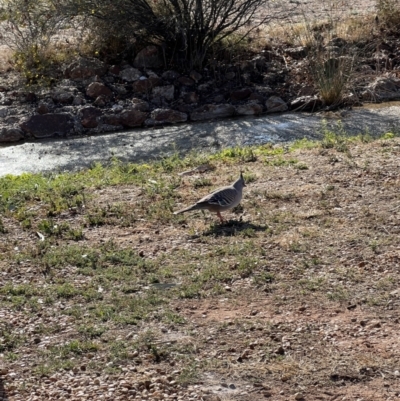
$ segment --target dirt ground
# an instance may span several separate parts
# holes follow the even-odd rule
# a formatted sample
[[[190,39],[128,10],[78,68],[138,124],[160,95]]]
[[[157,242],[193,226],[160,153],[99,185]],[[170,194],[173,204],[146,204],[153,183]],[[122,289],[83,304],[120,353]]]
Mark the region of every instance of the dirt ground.
[[[243,400],[341,400],[386,401],[400,399],[400,341],[399,337],[400,299],[399,194],[400,140],[384,139],[368,143],[326,138],[321,145],[303,145],[291,148],[259,148],[258,153],[226,154],[212,162],[216,170],[179,177],[180,168],[144,175],[140,183],[113,186],[108,172],[101,173],[110,184],[85,189],[87,201],[84,209],[70,208],[49,219],[49,203],[33,199],[17,216],[2,215],[0,270],[1,386],[3,400]],[[170,212],[190,203],[212,189],[230,182],[242,168],[248,181],[241,208],[225,215],[228,221],[220,226],[213,215],[196,212],[176,217]],[[153,192],[157,182],[165,192]],[[82,237],[70,230],[82,228]]]
[[[305,18],[309,22],[316,20],[321,20],[333,18],[345,18],[364,15],[375,12],[376,0],[355,0],[350,2],[342,1],[312,0],[301,0],[297,1],[289,0],[280,0],[278,1],[266,2],[266,10],[276,18],[281,18],[285,21],[296,22],[303,22]]]

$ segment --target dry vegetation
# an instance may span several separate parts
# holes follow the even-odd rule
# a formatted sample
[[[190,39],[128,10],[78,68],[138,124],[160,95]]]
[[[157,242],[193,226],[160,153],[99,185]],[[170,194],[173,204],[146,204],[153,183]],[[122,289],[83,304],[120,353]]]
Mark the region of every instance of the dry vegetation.
[[[83,0],[47,0],[39,1],[9,0],[0,5],[0,44],[10,46],[14,51],[0,54],[0,72],[6,71],[4,81],[12,82],[13,72],[18,72],[24,83],[19,82],[17,86],[32,89],[54,85],[62,80],[64,67],[80,56],[98,58],[110,64],[132,63],[135,55],[150,43],[162,46],[165,69],[175,69],[187,73],[194,69],[201,71],[206,66],[210,79],[218,80],[230,67],[242,68],[256,56],[267,57],[270,74],[256,79],[270,86],[275,94],[280,96],[286,101],[296,99],[304,86],[309,87],[304,93],[318,94],[325,107],[353,104],[363,89],[377,77],[387,74],[398,76],[398,43],[400,20],[400,6],[398,0],[359,0],[346,5],[343,1],[315,0],[292,1],[286,0],[273,1],[243,0],[232,2],[225,0],[211,0],[207,2],[127,0],[109,1]],[[304,56],[287,55],[287,50],[297,46],[305,46]],[[391,50],[381,52],[382,47]]]
[[[350,139],[328,131],[320,142],[301,141],[286,146],[228,149],[214,156],[194,155],[182,160],[177,156],[149,165],[114,164],[72,174],[28,175],[1,178],[0,263],[0,383],[8,400],[102,399],[109,400],[151,399],[212,400],[296,399],[317,400],[394,400],[399,397],[400,345],[398,333],[400,297],[399,196],[400,140],[391,133],[373,142],[369,136]],[[175,217],[171,212],[217,187],[231,182],[243,168],[248,182],[240,209],[226,215],[228,222],[220,226],[213,215],[200,212]],[[178,173],[207,162],[216,169],[203,173],[183,176]]]

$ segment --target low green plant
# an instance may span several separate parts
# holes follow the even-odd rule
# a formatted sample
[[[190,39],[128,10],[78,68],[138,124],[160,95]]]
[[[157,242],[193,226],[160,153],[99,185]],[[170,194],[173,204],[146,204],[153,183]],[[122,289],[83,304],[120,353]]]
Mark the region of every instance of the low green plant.
[[[195,189],[203,187],[211,186],[212,184],[211,180],[207,178],[198,178],[193,182],[193,186]]]
[[[346,132],[340,120],[333,128],[328,127],[327,122],[324,120],[322,123],[321,132],[323,137],[321,141],[321,147],[327,149],[335,149],[340,152],[348,152],[349,148],[348,147],[349,142],[350,144],[351,139]]]

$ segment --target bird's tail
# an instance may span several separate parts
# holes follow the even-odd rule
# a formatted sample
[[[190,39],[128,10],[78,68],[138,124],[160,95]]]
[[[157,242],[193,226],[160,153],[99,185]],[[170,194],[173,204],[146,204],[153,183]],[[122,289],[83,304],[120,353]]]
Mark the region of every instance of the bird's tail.
[[[186,208],[176,211],[173,214],[175,215],[187,212],[188,211],[194,210],[198,209],[197,205],[193,205],[191,206],[190,206]]]

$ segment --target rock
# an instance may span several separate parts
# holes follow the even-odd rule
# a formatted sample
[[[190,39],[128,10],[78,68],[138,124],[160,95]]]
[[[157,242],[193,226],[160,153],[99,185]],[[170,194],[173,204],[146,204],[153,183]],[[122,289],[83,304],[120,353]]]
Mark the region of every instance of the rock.
[[[236,75],[235,72],[228,72],[225,74],[225,78],[226,80],[230,80],[234,79]]]
[[[124,127],[121,125],[112,125],[101,123],[103,124],[99,124],[99,125],[95,130],[96,132],[101,133],[116,132],[114,131],[122,130]]]
[[[100,95],[94,100],[93,105],[96,106],[102,107],[106,106],[106,105],[109,100],[109,98],[103,95]]]
[[[123,111],[124,108],[123,105],[119,104],[114,104],[111,108],[114,113],[118,113]]]
[[[195,83],[195,81],[191,78],[184,76],[182,76],[176,80],[176,83],[180,85],[187,86],[193,86]]]
[[[17,128],[2,128],[0,131],[0,143],[5,143],[16,142],[21,140],[24,139],[24,135],[23,131]]]
[[[132,82],[138,80],[141,76],[142,75],[140,71],[138,69],[131,67],[124,69],[119,73],[119,77],[123,80],[128,82]]]
[[[102,116],[101,120],[102,124],[106,125],[107,126],[121,126],[122,129],[121,119],[120,115],[112,114],[106,114]]]
[[[125,95],[129,92],[128,91],[125,86],[126,85],[120,84],[113,84],[115,85],[111,85],[112,90],[118,94],[119,95]]]
[[[131,100],[132,106],[131,105],[132,110],[138,110],[144,112],[150,111],[149,110],[150,108],[149,103],[141,99],[136,98],[132,98]]]
[[[345,105],[357,106],[361,106],[361,103],[359,97],[354,93],[350,93],[346,95],[344,95],[342,100]]]
[[[234,107],[229,104],[221,104],[217,105],[211,104],[207,104],[196,109],[191,113],[190,117],[192,121],[199,121],[212,119],[216,118],[220,118],[229,117],[233,115],[235,111]]]
[[[74,96],[74,98],[72,102],[73,107],[74,106],[77,106],[82,105],[86,103],[85,99],[80,95],[76,95],[78,96]]]
[[[104,76],[103,79],[100,79],[96,81],[101,82],[108,84],[113,84],[115,83],[115,78],[113,76],[107,75],[109,76]],[[112,85],[108,85],[110,86]]]
[[[187,120],[188,117],[186,113],[183,113],[175,110],[169,109],[155,109],[150,113],[151,120],[153,120],[155,125],[159,124],[170,123],[176,123],[188,121]]]
[[[260,102],[264,102],[264,96],[260,95],[262,94],[255,93],[253,92],[248,98],[248,100]]]
[[[95,128],[99,125],[98,118],[99,117],[103,114],[101,110],[97,108],[89,106],[89,107],[82,108],[79,112],[80,117],[82,126],[86,128]]]
[[[93,82],[87,87],[86,91],[86,95],[93,98],[96,98],[102,95],[106,97],[111,97],[112,95],[112,91],[106,86],[102,83],[98,82]]]
[[[7,107],[0,107],[0,118],[3,118],[7,116],[8,114],[8,112],[9,108]]]
[[[211,89],[214,84],[213,80],[208,82],[203,84],[201,84],[196,88],[200,91],[203,92],[207,92]]]
[[[253,92],[248,98],[247,100],[252,100],[257,102],[264,103],[265,99],[265,95],[264,97],[261,93],[257,93]],[[269,93],[268,94],[269,96]]]
[[[299,392],[294,395],[294,399],[297,401],[303,401],[305,399],[303,394]]]
[[[255,102],[249,102],[249,103],[242,105],[236,106],[236,113],[239,115],[258,115],[262,113],[263,109],[262,105],[259,104]]]
[[[40,102],[39,103],[37,109],[36,108],[37,113],[42,114],[46,114],[50,112],[50,108],[48,104],[48,103],[42,101]]]
[[[20,116],[17,116],[13,115],[15,116],[10,116],[5,118],[4,122],[9,125],[12,125],[18,123],[20,120],[21,119]]]
[[[71,79],[65,79],[67,78],[60,80],[59,84],[61,87],[70,89],[75,90],[77,90],[75,81]],[[87,84],[96,81],[101,82],[101,81],[98,75],[94,75],[96,76],[92,77],[87,80]]]
[[[377,328],[381,328],[381,322],[379,320],[375,319],[373,320],[369,322],[368,321],[368,326],[366,326],[370,329]]]
[[[202,79],[202,75],[196,71],[191,71],[190,75],[189,73],[191,79],[192,79],[197,83]]]
[[[231,100],[236,101],[243,100],[249,97],[252,92],[249,88],[245,88],[241,89],[230,92],[230,96]]]
[[[51,96],[53,101],[57,103],[66,104],[71,104],[73,101],[74,97],[72,93],[64,91],[60,91],[55,93]]]
[[[139,52],[135,58],[133,63],[134,67],[139,68],[159,68],[163,66],[163,59],[160,50],[157,46],[151,45],[146,47]]]
[[[97,75],[101,76],[105,74],[107,70],[107,66],[101,61],[97,59],[91,58],[92,59],[86,58],[80,58],[67,66],[63,74],[68,78],[75,79],[86,79]]]
[[[296,111],[315,110],[321,107],[323,104],[322,100],[320,99],[316,96],[303,96],[295,99],[290,103],[291,109]]]
[[[153,97],[161,97],[167,100],[173,100],[174,98],[174,93],[175,89],[174,85],[169,85],[165,86],[160,86],[153,88],[152,93]]]
[[[142,125],[146,119],[148,115],[148,113],[137,110],[132,109],[130,110],[126,110],[124,111],[119,115],[120,119],[120,123],[125,127],[138,127]]]
[[[13,102],[13,100],[11,98],[7,97],[3,97],[0,102],[1,105],[5,105],[7,106],[12,104]]]
[[[285,49],[285,53],[289,56],[296,60],[301,59],[306,57],[307,53],[307,48],[303,46],[299,46],[299,47]]]
[[[378,77],[370,84],[369,84],[364,92],[362,92],[361,96],[363,100],[389,100],[400,99],[400,79],[395,77]]]
[[[284,100],[279,97],[275,96],[270,96],[265,103],[265,105],[267,109],[267,113],[282,112],[286,111],[288,110],[288,106]]]
[[[167,70],[169,71],[165,71],[162,75],[162,78],[165,80],[170,81],[174,81],[181,76],[180,75],[178,72],[171,70]]]
[[[121,67],[117,65],[112,65],[111,67],[110,65],[109,71],[108,69],[109,74],[116,75],[114,76],[119,76],[119,75],[121,71]]]
[[[156,73],[150,70],[146,70],[146,73],[149,78],[160,78]]]
[[[140,79],[134,82],[132,86],[133,92],[136,93],[149,93],[152,89],[160,84],[161,80],[162,79],[158,78],[150,77],[151,78]]]
[[[183,99],[185,103],[198,103],[199,99],[199,95],[195,92],[188,92],[183,94]]]
[[[225,96],[221,94],[217,95],[216,95],[213,100],[216,103],[220,103],[224,101],[225,101]]]
[[[21,124],[20,128],[25,132],[29,134],[38,139],[43,138],[51,137],[55,135],[60,135],[64,136],[74,132],[74,123],[73,118],[70,114],[54,113],[56,114],[35,115],[31,117],[26,121]]]

